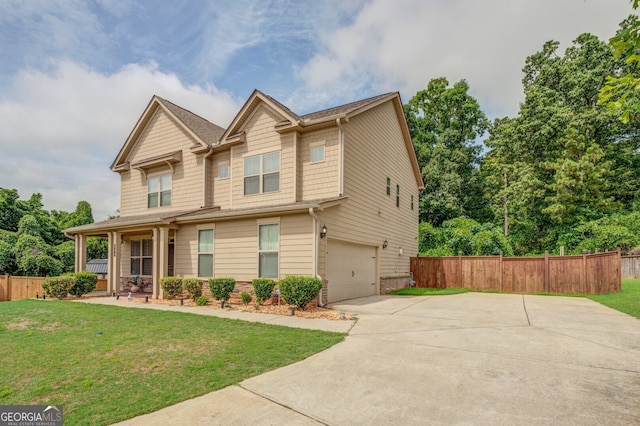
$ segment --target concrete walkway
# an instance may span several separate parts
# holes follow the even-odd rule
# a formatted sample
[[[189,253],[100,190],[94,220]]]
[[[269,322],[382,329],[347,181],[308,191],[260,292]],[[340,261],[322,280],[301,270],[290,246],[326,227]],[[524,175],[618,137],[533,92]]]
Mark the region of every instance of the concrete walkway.
[[[170,424],[200,425],[211,424],[309,424],[354,425],[458,424],[473,425],[621,425],[640,424],[640,321],[587,299],[503,294],[466,293],[452,296],[424,297],[377,296],[349,301],[336,305],[336,309],[358,315],[359,319],[344,342],[302,361],[244,381],[239,384],[121,423],[128,425]]]

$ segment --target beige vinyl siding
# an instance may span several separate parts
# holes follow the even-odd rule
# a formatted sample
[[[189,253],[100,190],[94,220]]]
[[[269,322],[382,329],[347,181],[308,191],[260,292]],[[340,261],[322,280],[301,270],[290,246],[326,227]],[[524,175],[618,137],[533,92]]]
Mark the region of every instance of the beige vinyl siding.
[[[256,109],[243,128],[246,133],[246,142],[241,145],[231,148],[232,199],[232,207],[235,209],[284,204],[291,202],[295,199],[294,186],[295,154],[293,134],[280,135],[273,128],[282,118],[263,104]],[[249,156],[266,154],[280,150],[280,174],[279,191],[244,196],[244,158]]]
[[[171,205],[148,209],[147,204],[147,180],[140,170],[132,169],[121,174],[121,215],[145,214],[151,212],[195,208],[202,207],[202,187],[203,183],[202,170],[202,155],[197,156],[191,153],[189,149],[194,144],[194,140],[177,125],[162,109],[158,109],[150,121],[129,155],[127,160],[132,164],[147,159],[174,152],[182,149],[182,161],[174,165],[174,172],[172,176],[172,194]],[[162,166],[149,171],[148,175],[171,173],[171,169],[167,166]]]
[[[390,276],[409,272],[409,258],[416,255],[418,249],[417,238],[418,216],[418,185],[413,174],[409,154],[406,149],[392,103],[388,102],[354,117],[343,126],[345,133],[345,193],[349,198],[345,204],[322,212],[322,220],[326,221],[331,236],[342,240],[360,244],[381,246],[385,238],[389,245],[386,250],[379,249],[380,276]],[[395,200],[396,183],[400,185],[400,207],[396,207]],[[386,177],[391,178],[391,196],[386,195]],[[414,210],[410,209],[411,194],[414,196]],[[399,255],[399,247],[403,247],[405,254]]]
[[[314,275],[312,258],[313,248],[312,220],[310,216],[306,214],[270,218],[227,221],[216,222],[214,230],[214,271],[215,277],[232,277],[237,280],[250,281],[258,276],[258,224],[280,223],[279,256],[279,270],[281,276],[295,274]],[[197,276],[197,230],[211,228],[215,225],[199,224],[201,225],[184,225],[177,233],[175,243],[175,274],[179,276],[193,277]]]
[[[240,179],[242,176],[233,175],[230,162],[230,150],[213,154],[213,164],[211,168],[212,178],[213,184],[212,188],[213,200],[213,205],[221,208],[222,209],[231,209],[231,183],[233,179]],[[220,179],[219,174],[219,169],[220,165],[225,163],[229,165],[229,177],[225,179]]]
[[[339,164],[340,146],[337,127],[327,130],[323,130],[310,133],[299,136],[298,159],[299,157],[298,176],[298,197],[300,201],[313,200],[334,197],[339,195]],[[310,146],[324,143],[325,149],[325,161],[311,164],[311,151]]]

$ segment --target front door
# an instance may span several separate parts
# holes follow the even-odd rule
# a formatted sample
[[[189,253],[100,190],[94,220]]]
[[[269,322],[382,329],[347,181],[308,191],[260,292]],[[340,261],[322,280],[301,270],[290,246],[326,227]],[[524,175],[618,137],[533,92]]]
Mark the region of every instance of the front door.
[[[174,243],[170,241],[168,248],[168,276],[174,276]]]

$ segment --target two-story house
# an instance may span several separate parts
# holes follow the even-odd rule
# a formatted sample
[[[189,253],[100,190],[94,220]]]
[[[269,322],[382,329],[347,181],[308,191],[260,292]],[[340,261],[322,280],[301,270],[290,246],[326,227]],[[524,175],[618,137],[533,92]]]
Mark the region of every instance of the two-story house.
[[[76,242],[76,271],[86,268],[86,236],[109,237],[108,292],[128,291],[132,276],[141,276],[145,290],[157,298],[163,296],[159,281],[163,276],[202,277],[232,277],[241,282],[260,277],[280,278],[293,274],[319,277],[325,282],[319,304],[380,293],[381,289],[408,283],[410,256],[417,255],[418,195],[423,183],[398,93],[390,93],[301,116],[259,91],[254,92],[226,129],[154,95],[110,167],[121,176],[121,217],[65,230]]]

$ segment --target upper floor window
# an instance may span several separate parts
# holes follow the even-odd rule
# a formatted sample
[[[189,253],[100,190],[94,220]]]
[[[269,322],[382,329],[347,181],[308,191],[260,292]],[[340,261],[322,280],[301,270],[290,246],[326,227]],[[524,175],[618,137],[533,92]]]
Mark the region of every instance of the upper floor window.
[[[325,148],[324,144],[320,145],[311,146],[310,151],[311,163],[323,162],[325,158]]]
[[[144,239],[142,240],[131,240],[131,252],[130,256],[131,266],[130,271],[132,275],[152,275],[153,264],[153,260],[152,256],[153,252],[153,239]]]
[[[415,196],[411,195],[411,210],[414,210],[414,197]]]
[[[171,205],[172,174],[169,174],[151,177],[148,178],[148,208]]]
[[[391,193],[391,179],[388,177],[387,176],[386,183],[386,193],[389,197]]]
[[[229,164],[227,163],[223,164],[222,163],[219,167],[219,171],[218,175],[219,179],[228,179],[229,177]]]
[[[400,205],[400,186],[398,185],[396,185],[396,206],[399,207]]]
[[[279,191],[280,151],[266,154],[247,157],[244,160],[244,194],[249,195],[253,194]]]

